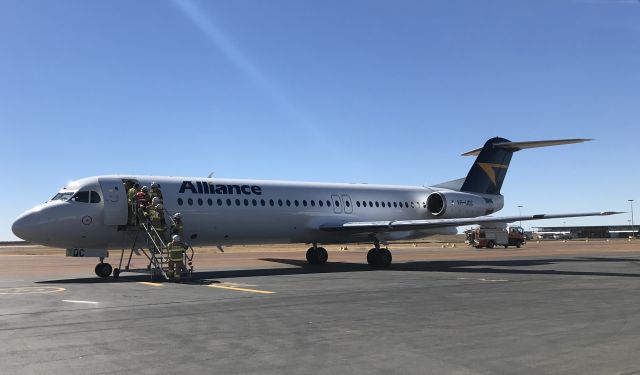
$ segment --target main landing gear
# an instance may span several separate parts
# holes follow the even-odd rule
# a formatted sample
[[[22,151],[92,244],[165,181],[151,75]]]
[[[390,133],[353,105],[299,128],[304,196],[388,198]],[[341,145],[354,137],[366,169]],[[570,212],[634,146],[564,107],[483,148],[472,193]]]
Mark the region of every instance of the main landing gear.
[[[312,247],[307,250],[306,254],[306,258],[309,264],[326,264],[328,257],[328,253],[326,249],[322,247],[318,247],[315,242]]]
[[[112,266],[108,263],[104,263],[103,260],[105,258],[100,258],[100,263],[96,265],[95,270],[96,275],[102,278],[106,278],[110,276],[112,272]]]
[[[384,268],[389,267],[392,262],[392,257],[391,253],[388,249],[384,248],[380,249],[380,244],[378,239],[374,237],[374,247],[367,254],[367,261],[370,266],[378,268]]]

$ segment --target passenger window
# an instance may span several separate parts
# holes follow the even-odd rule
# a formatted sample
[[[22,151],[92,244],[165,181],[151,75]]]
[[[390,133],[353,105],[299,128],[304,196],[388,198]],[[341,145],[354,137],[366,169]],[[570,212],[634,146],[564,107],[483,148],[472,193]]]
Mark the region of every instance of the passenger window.
[[[72,201],[85,203],[89,203],[89,191],[78,191],[71,199]]]
[[[222,199],[217,199],[217,204],[218,206],[222,206]]]
[[[369,201],[369,207],[373,207],[373,202],[371,201]]]
[[[97,192],[93,191],[91,191],[90,194],[91,194],[90,201],[92,203],[100,203],[101,200],[99,194]]]
[[[231,199],[226,199],[226,202],[227,206],[231,206],[232,204],[232,203]]]
[[[279,199],[278,201],[278,205],[281,206],[283,205],[283,201]]]
[[[385,201],[381,202],[382,207],[385,207],[385,202],[383,202]]]
[[[294,204],[297,208],[299,205],[299,201],[298,200],[294,200]]]
[[[203,204],[203,200],[200,198],[198,198],[198,205],[202,206]]]
[[[189,198],[187,202],[189,206],[193,205],[193,199],[191,198]]]
[[[177,201],[178,205],[180,206],[184,205],[182,204],[184,203],[182,198],[178,198]]]
[[[241,203],[240,199],[235,199],[235,202],[236,206],[240,206],[241,204]]]
[[[313,200],[311,200],[310,203],[312,207],[315,207],[315,201]]]
[[[274,206],[274,202],[273,199],[270,199],[269,202],[270,206],[274,207],[272,206]]]
[[[305,200],[303,200],[302,203],[304,207],[307,207],[307,201]]]
[[[360,201],[356,201],[356,206],[359,207],[361,206]]]
[[[409,206],[407,202],[405,202],[405,208],[409,208]]]
[[[257,206],[257,200],[256,199],[252,199],[252,204],[254,207]]]
[[[414,202],[411,202],[411,208],[414,208]]]
[[[375,203],[376,208],[377,207],[379,207],[379,203],[377,200]]]
[[[335,200],[334,203],[335,207],[339,207],[340,206],[340,202],[337,200]]]
[[[345,202],[346,207],[350,207],[350,203],[348,200],[346,201]]]
[[[387,205],[390,209],[391,207],[391,202],[387,202]]]
[[[291,201],[290,200],[286,200],[286,204],[289,208],[291,205]]]
[[[249,206],[249,203],[248,199],[244,199],[243,203],[244,201],[244,206]]]
[[[397,202],[394,201],[393,204],[394,208],[397,208]]]
[[[261,206],[265,206],[266,204],[265,200],[263,199],[261,199],[260,204],[261,202]]]
[[[326,203],[327,207],[331,207],[331,201],[330,200],[326,200]]]
[[[320,207],[323,207],[323,201],[321,200],[319,200],[318,203]]]
[[[213,204],[213,202],[211,198],[207,199],[207,202],[209,206],[212,206]]]

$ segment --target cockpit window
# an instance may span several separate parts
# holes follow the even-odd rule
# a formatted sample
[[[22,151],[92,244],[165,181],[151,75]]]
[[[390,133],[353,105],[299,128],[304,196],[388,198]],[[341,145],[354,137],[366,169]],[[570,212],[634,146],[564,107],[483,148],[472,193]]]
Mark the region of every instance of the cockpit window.
[[[61,192],[63,193],[58,193],[50,200],[53,201],[58,200],[67,201],[72,197],[74,193],[72,192]]]
[[[89,203],[89,191],[80,191],[73,195],[73,196],[71,199],[71,201],[87,203]]]
[[[91,191],[90,194],[90,202],[93,203],[99,203],[101,200],[99,194],[95,191]]]

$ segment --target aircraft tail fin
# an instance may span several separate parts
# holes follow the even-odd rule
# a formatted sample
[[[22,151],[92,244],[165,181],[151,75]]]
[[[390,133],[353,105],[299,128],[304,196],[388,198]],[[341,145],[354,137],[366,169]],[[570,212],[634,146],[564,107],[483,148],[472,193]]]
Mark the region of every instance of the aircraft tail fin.
[[[592,139],[571,139],[517,142],[512,142],[504,138],[496,137],[488,140],[482,148],[475,149],[461,155],[466,156],[477,156],[476,160],[470,170],[460,190],[463,191],[490,194],[499,194],[507,172],[513,153],[525,149],[579,143],[590,141]]]

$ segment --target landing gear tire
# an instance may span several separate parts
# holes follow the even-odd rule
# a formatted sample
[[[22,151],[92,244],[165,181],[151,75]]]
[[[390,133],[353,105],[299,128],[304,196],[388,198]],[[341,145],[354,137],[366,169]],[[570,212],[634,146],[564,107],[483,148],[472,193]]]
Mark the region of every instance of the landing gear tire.
[[[486,247],[490,249],[494,248],[495,244],[493,241],[490,241],[488,242]]]
[[[118,279],[120,273],[120,269],[119,268],[115,268],[114,270],[113,268],[113,275],[114,279]]]
[[[367,260],[368,264],[372,266],[372,267],[383,268],[389,267],[392,262],[392,257],[391,252],[387,249],[380,249],[372,248],[367,254]]]
[[[96,275],[102,278],[106,278],[110,276],[112,272],[112,266],[108,263],[100,263],[96,265],[95,270]]]
[[[521,244],[523,244],[521,242],[517,242],[516,246],[517,248],[521,248]]]
[[[321,247],[312,247],[307,250],[306,257],[307,261],[311,264],[325,264],[328,259],[328,253],[326,249]]]

